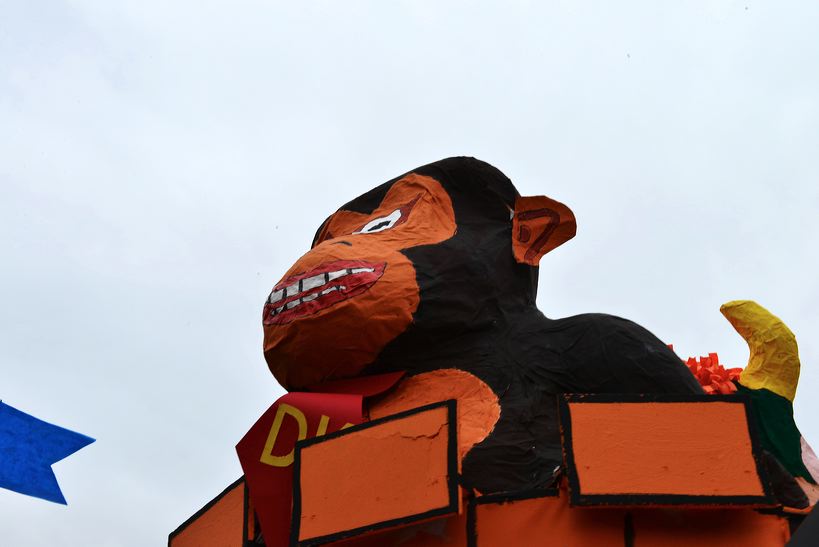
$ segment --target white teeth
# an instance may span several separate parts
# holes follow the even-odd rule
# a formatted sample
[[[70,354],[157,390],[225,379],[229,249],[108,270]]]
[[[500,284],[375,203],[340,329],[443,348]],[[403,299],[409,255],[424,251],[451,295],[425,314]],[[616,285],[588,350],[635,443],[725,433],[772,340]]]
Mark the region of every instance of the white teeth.
[[[347,286],[339,285],[338,286],[334,286],[319,292],[312,293],[301,298],[297,299],[277,308],[271,312],[271,316],[275,316],[277,315],[286,309],[290,310],[302,304],[315,300],[320,296],[324,296],[335,291],[342,291],[346,289]]]
[[[299,283],[296,283],[296,284],[289,286],[284,289],[284,296],[287,297],[293,296],[299,293]]]
[[[302,280],[302,291],[308,291],[321,286],[325,283],[324,274],[320,274]]]
[[[284,298],[288,298],[300,293],[312,290],[337,279],[351,274],[370,273],[374,272],[374,268],[363,268],[346,269],[320,274],[303,279],[298,282],[285,288],[271,293],[268,302],[274,303]]]
[[[324,290],[320,292],[316,292],[290,302],[285,305],[276,308],[271,312],[271,316],[276,316],[286,309],[290,310],[304,303],[312,301],[316,299],[320,296],[323,296],[335,291],[342,291],[346,290],[346,286],[341,285],[337,285]]]
[[[328,273],[328,281],[332,281],[339,278],[344,276],[351,272],[347,269],[343,270],[340,270]]]
[[[345,276],[353,274],[370,273],[374,272],[375,268],[359,267],[360,268],[345,269],[319,274],[306,278],[304,278],[293,284],[282,289],[274,290],[270,295],[267,301],[270,304],[274,304],[284,299],[292,297],[318,288],[330,282]],[[276,316],[285,310],[290,310],[304,303],[313,301],[319,297],[326,295],[334,291],[345,291],[347,286],[339,285],[330,287],[319,292],[314,292],[302,297],[291,301],[284,305],[278,307],[271,311],[271,316]]]

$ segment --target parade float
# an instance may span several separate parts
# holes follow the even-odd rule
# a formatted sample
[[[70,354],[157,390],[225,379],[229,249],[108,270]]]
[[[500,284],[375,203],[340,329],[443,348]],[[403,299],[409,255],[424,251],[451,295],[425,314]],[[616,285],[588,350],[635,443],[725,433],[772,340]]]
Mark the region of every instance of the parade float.
[[[263,308],[264,356],[274,377],[288,391],[263,414],[235,446],[244,474],[169,535],[170,547],[321,545],[434,547],[441,546],[795,546],[819,544],[817,513],[819,462],[793,421],[793,406],[800,366],[795,336],[781,320],[753,301],[730,301],[720,309],[751,349],[746,368],[725,368],[715,353],[685,362],[645,328],[625,319],[597,313],[549,320],[535,306],[540,258],[575,236],[575,218],[569,207],[545,196],[522,197],[502,172],[474,158],[450,158],[412,170],[345,204],[320,225],[311,248],[275,284]]]

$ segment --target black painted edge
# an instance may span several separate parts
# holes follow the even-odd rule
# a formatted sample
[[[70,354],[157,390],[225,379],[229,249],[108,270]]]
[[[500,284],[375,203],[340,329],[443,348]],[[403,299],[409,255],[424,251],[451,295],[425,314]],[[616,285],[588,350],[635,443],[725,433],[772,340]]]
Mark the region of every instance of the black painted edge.
[[[559,400],[559,410],[560,424],[563,442],[563,451],[569,488],[570,506],[629,505],[670,505],[693,506],[737,506],[768,507],[776,504],[772,494],[770,484],[760,456],[761,450],[753,416],[749,410],[750,401],[748,397],[742,394],[722,395],[646,394],[564,394]],[[582,494],[573,452],[571,412],[569,407],[571,403],[640,403],[642,402],[677,403],[703,403],[726,402],[743,405],[745,412],[752,454],[763,491],[763,495],[732,496],[704,495],[648,494]]]
[[[710,495],[649,494],[611,494],[589,495],[582,494],[575,496],[570,494],[571,506],[594,506],[598,507],[605,506],[643,506],[647,505],[656,506],[707,507],[720,507],[743,506],[749,508],[760,508],[769,507],[774,503],[763,496],[745,495],[728,496]]]
[[[466,512],[466,547],[477,547],[477,536],[476,505],[474,495],[474,491],[473,494],[468,501]]]
[[[736,402],[749,400],[746,395],[737,393],[728,395],[722,394],[588,394],[566,393],[559,397],[560,404],[567,402],[572,403],[582,402],[589,403],[612,403],[657,402],[703,403],[718,402]]]
[[[462,478],[460,474],[458,455],[459,451],[458,436],[457,407],[457,400],[450,399],[445,401],[447,409],[448,429],[448,446],[447,455],[448,463],[447,467],[448,471],[447,476],[449,500],[449,507],[453,507],[456,514],[460,508],[460,502],[459,489]]]
[[[554,487],[527,489],[523,490],[496,493],[478,496],[471,500],[475,505],[492,504],[501,504],[510,502],[549,497],[559,497],[559,487]]]
[[[565,395],[558,399],[558,409],[559,423],[561,434],[564,466],[568,484],[569,498],[573,505],[576,503],[576,497],[579,490],[579,479],[576,470],[573,449],[573,445],[570,410],[568,404],[576,399],[571,395]]]
[[[632,513],[627,511],[624,516],[623,531],[623,536],[624,547],[634,547],[635,539],[635,532],[633,518]]]
[[[293,476],[293,509],[291,521],[290,546],[297,547],[319,545],[353,537],[365,533],[408,524],[458,512],[458,488],[459,484],[458,469],[457,416],[456,400],[452,399],[426,405],[357,425],[326,435],[297,442],[295,446]],[[393,519],[319,537],[299,540],[301,509],[300,478],[300,468],[301,450],[312,445],[383,424],[442,407],[446,408],[448,424],[447,469],[448,504],[443,507],[429,510],[423,513]]]
[[[168,547],[171,547],[172,540],[191,524],[198,519],[230,492],[244,482],[244,474],[228,486],[219,494],[207,503],[168,535]],[[247,487],[245,484],[245,500],[247,500]],[[247,509],[247,505],[245,505],[245,514]]]

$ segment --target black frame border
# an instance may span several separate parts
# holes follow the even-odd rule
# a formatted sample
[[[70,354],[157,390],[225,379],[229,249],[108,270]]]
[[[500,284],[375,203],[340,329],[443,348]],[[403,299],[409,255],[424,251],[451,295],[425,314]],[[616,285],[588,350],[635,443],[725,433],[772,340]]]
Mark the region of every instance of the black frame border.
[[[737,506],[770,507],[776,505],[772,492],[769,479],[760,456],[761,452],[756,423],[753,414],[750,410],[750,401],[747,396],[740,394],[725,395],[643,394],[564,394],[559,400],[559,411],[563,450],[569,489],[569,500],[571,506],[593,506],[606,505],[629,506],[649,505],[700,506]],[[582,494],[573,452],[571,414],[569,407],[571,403],[644,403],[708,403],[725,402],[743,405],[751,444],[751,450],[763,491],[763,495],[737,495],[733,496],[713,495],[645,494]]]
[[[295,547],[320,545],[349,538],[366,533],[455,513],[459,510],[459,483],[457,421],[457,402],[453,399],[433,403],[353,426],[320,437],[316,437],[297,442],[295,448],[293,468],[293,506],[291,519],[290,546]],[[301,450],[307,447],[389,422],[398,420],[438,408],[446,408],[448,424],[447,471],[448,505],[421,513],[371,524],[348,530],[314,538],[299,540],[301,509],[300,476],[301,461]]]

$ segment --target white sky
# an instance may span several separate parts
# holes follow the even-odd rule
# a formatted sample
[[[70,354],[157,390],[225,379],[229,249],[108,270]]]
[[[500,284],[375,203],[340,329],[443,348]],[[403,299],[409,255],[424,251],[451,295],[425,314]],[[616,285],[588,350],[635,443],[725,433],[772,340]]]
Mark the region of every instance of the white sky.
[[[5,545],[126,546],[164,545],[168,533],[241,473],[233,445],[282,391],[268,372],[261,351],[261,306],[271,287],[309,244],[319,222],[348,199],[415,166],[453,155],[476,155],[505,171],[524,194],[545,194],[571,205],[578,219],[578,237],[542,260],[539,305],[550,318],[597,310],[631,318],[671,343],[683,357],[717,351],[727,365],[745,365],[747,346],[717,311],[724,300],[754,298],[786,321],[800,340],[803,371],[796,402],[797,422],[807,438],[819,445],[819,286],[819,184],[819,4],[812,2],[470,2],[418,1],[193,2],[0,0],[0,399],[22,410],[99,439],[55,467],[69,505],[64,507],[0,490],[0,542]]]

